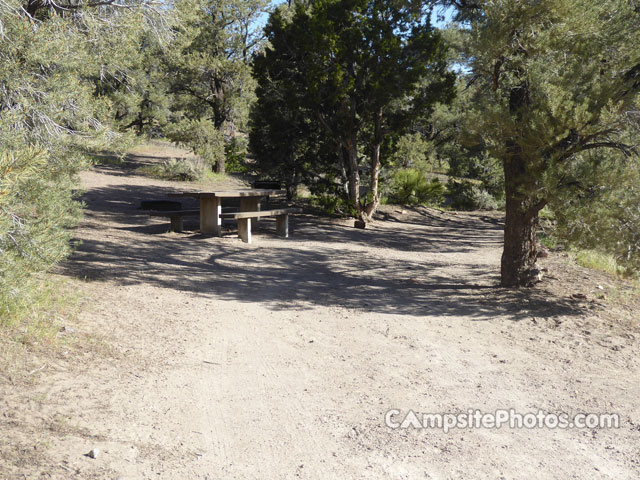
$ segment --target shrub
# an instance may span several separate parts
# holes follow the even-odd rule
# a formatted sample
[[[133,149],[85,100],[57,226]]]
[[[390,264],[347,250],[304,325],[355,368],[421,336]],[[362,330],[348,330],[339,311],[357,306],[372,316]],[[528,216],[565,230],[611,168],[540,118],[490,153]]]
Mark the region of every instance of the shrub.
[[[480,186],[466,180],[460,181],[454,179],[450,179],[447,184],[447,189],[448,199],[452,208],[460,210],[498,210],[500,206],[494,197]]]
[[[449,160],[450,167],[448,173],[452,177],[458,177],[472,179],[481,182],[483,188],[495,198],[504,198],[504,176],[502,164],[497,160],[489,156],[485,152],[475,156],[468,156],[460,155]]]
[[[233,137],[225,144],[226,166],[226,171],[232,173],[247,173],[248,169],[245,160],[247,152],[247,139],[240,137]]]
[[[498,210],[502,207],[500,203],[493,195],[483,188],[478,186],[474,185],[472,189],[473,195],[474,210]]]
[[[422,171],[417,169],[401,169],[394,173],[391,180],[391,188],[388,196],[391,202],[396,203],[409,205],[416,204],[440,204],[444,199],[445,187],[437,178],[430,180],[427,179],[427,175]]]
[[[310,206],[317,208],[327,215],[344,216],[348,215],[352,216],[356,216],[354,209],[350,207],[347,201],[343,197],[330,194],[319,194],[310,196]]]
[[[398,140],[395,153],[393,155],[394,165],[405,168],[416,168],[425,167],[428,162],[428,157],[432,148],[429,142],[425,140],[421,134],[417,133],[403,135]]]
[[[161,164],[152,166],[144,167],[138,169],[139,172],[154,177],[166,180],[181,181],[194,181],[201,180],[207,170],[207,166],[205,162],[196,158],[183,158],[181,159],[173,158],[168,160],[164,160]]]
[[[168,138],[175,143],[190,148],[209,165],[212,169],[225,164],[225,144],[223,135],[214,125],[212,121],[204,119],[199,120],[183,120],[168,126],[165,131]]]

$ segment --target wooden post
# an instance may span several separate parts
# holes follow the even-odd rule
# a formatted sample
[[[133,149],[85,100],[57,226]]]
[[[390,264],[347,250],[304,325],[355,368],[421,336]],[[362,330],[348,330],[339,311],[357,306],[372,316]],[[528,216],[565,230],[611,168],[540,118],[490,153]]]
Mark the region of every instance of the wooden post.
[[[258,197],[241,197],[240,202],[240,212],[256,211],[260,211],[260,202]],[[260,218],[256,218],[255,221],[257,222]]]
[[[170,217],[171,227],[171,231],[175,232],[179,232],[178,233],[183,231],[183,219],[182,215],[175,215]]]
[[[200,197],[200,227],[201,233],[209,235],[221,236],[221,220],[220,216],[221,212],[221,203],[220,198],[215,197],[209,198]]]
[[[276,215],[276,234],[282,237],[288,238],[288,214],[282,215]]]
[[[251,244],[251,218],[239,218],[238,221],[238,235],[242,240],[245,243]]]

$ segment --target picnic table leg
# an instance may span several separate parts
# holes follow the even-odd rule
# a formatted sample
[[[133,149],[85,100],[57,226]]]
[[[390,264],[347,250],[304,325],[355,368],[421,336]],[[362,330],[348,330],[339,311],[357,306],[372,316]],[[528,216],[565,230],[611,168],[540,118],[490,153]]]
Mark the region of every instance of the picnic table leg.
[[[183,231],[183,219],[182,215],[176,215],[170,217],[171,227],[171,231],[179,233]]]
[[[251,244],[251,218],[239,218],[238,221],[238,235],[242,240],[245,243]]]
[[[220,217],[221,211],[221,203],[220,198],[215,197],[211,198],[204,198],[200,197],[200,229],[202,234],[209,234],[217,236],[221,236],[221,221]]]
[[[282,215],[276,215],[276,229],[277,235],[283,237],[288,238],[288,214]]]
[[[240,212],[256,211],[260,211],[260,199],[256,197],[241,197],[240,202]],[[255,218],[256,223],[260,218]]]

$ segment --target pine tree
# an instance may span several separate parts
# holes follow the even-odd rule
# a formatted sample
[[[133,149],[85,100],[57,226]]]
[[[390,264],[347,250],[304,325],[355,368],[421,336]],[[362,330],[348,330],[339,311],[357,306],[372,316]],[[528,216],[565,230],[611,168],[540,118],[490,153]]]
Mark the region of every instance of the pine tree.
[[[249,64],[252,52],[260,45],[262,37],[253,24],[267,6],[266,0],[180,0],[175,3],[176,26],[175,37],[165,56],[165,68],[170,77],[171,93],[175,94],[174,114],[179,119],[169,131],[169,136],[176,141],[189,145],[212,162],[216,171],[222,173],[225,169],[224,143],[223,136],[232,137],[237,130],[244,128],[254,93],[255,84],[252,78]],[[203,134],[194,136],[189,133],[196,128]]]
[[[78,170],[86,165],[86,152],[108,146],[115,146],[120,137],[110,126],[114,119],[113,101],[106,95],[97,95],[103,85],[125,81],[132,64],[127,52],[136,51],[138,34],[149,26],[145,9],[82,8],[83,4],[76,2],[69,5],[34,1],[23,4],[14,0],[0,2],[0,142],[2,149],[0,156],[0,316],[9,315],[13,305],[29,302],[30,280],[36,272],[45,271],[63,258],[70,250],[71,227],[78,219],[80,207],[73,194]]]
[[[469,23],[467,51],[475,86],[481,94],[481,104],[467,122],[468,133],[481,138],[494,156],[502,161],[504,167],[506,198],[506,220],[501,272],[503,286],[529,285],[537,256],[538,215],[541,209],[560,195],[585,152],[610,149],[632,156],[635,147],[629,142],[629,131],[638,128],[638,96],[640,89],[640,8],[627,0],[607,0],[596,2],[584,0],[540,0],[535,2],[514,0],[487,0],[479,2],[445,2],[459,7],[460,19]]]

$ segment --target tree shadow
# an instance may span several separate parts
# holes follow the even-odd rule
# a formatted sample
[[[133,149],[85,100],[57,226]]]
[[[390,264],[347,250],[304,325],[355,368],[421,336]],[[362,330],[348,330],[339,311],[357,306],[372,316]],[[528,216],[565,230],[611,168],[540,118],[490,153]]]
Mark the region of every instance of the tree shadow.
[[[126,285],[142,283],[203,296],[250,303],[259,302],[273,309],[312,309],[317,306],[336,306],[368,312],[422,316],[465,317],[480,321],[505,316],[514,320],[525,318],[575,314],[582,311],[582,307],[574,302],[558,298],[538,289],[508,290],[499,287],[497,251],[501,244],[502,233],[499,225],[468,217],[452,221],[415,214],[408,223],[398,220],[377,222],[374,227],[361,230],[309,215],[293,216],[290,221],[291,239],[282,239],[273,235],[274,219],[261,220],[253,246],[236,240],[233,229],[227,231],[225,238],[210,238],[189,230],[181,234],[167,233],[168,224],[157,218],[153,219],[136,209],[141,199],[164,197],[172,188],[119,185],[93,189],[86,193],[88,221],[84,228],[107,229],[114,235],[89,234],[62,268],[64,274],[93,281],[113,281]],[[185,227],[195,229],[199,221],[187,219]]]

